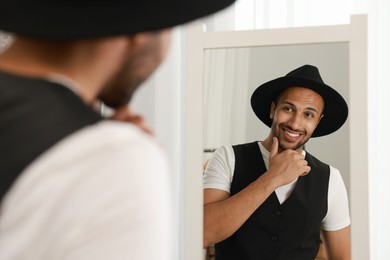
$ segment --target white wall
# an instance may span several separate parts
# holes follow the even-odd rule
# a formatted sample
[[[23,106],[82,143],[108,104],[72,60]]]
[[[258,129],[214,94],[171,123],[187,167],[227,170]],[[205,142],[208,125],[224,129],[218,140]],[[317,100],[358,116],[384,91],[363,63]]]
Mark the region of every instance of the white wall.
[[[369,86],[368,92],[369,98],[368,110],[369,118],[369,171],[370,193],[370,217],[371,221],[370,225],[371,239],[371,259],[379,260],[386,259],[390,259],[390,225],[389,221],[390,217],[390,203],[387,202],[390,197],[390,191],[389,187],[390,181],[389,156],[390,139],[388,135],[389,123],[388,107],[390,99],[390,89],[388,77],[389,73],[390,47],[390,35],[389,31],[390,19],[390,2],[386,0],[369,0],[363,1],[366,5],[369,24],[369,78],[368,82]]]

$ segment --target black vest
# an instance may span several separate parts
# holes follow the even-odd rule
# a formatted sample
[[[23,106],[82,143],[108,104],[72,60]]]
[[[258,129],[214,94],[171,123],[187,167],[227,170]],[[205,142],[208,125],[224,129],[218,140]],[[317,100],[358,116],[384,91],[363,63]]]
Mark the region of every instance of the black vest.
[[[296,187],[288,198],[283,204],[279,203],[276,193],[272,193],[267,199],[236,232],[232,236],[216,245],[216,260],[269,260],[273,259],[286,260],[312,260],[317,255],[320,239],[320,226],[327,212],[327,201],[330,170],[328,166],[306,152],[306,159],[311,168],[310,174],[298,179]],[[235,168],[231,188],[231,196],[242,190],[266,171],[265,165],[257,142],[233,146],[235,157]]]
[[[64,86],[37,79],[18,77],[0,72],[0,183],[0,203],[4,196],[21,173],[31,162],[61,139],[83,127],[97,122],[102,119],[99,114],[89,107],[76,95]]]

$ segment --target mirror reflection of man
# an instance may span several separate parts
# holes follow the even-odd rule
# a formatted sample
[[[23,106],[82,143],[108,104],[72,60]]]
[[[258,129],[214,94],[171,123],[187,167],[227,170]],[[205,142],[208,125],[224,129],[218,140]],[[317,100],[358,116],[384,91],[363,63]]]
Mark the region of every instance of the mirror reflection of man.
[[[325,136],[338,130],[347,119],[348,107],[342,96],[332,88],[324,83],[317,68],[310,65],[305,65],[292,71],[285,76],[266,82],[255,90],[251,99],[251,105],[258,118],[270,128],[270,132],[264,141],[231,146],[227,145],[218,149],[209,162],[204,175],[204,247],[215,244],[216,250],[216,260],[286,259],[314,259],[317,254],[322,236],[330,259],[350,259],[350,220],[347,194],[344,183],[338,170],[322,162],[303,149],[304,144],[312,137]]]
[[[0,259],[56,260],[63,259],[91,260],[108,259],[155,259],[172,260],[175,254],[175,235],[172,186],[165,153],[159,144],[146,128],[142,118],[129,111],[127,105],[134,92],[144,80],[148,78],[164,59],[169,45],[171,27],[211,14],[233,3],[233,0],[130,0],[71,1],[43,0],[20,0],[1,2],[0,29],[12,33],[15,37],[14,41],[0,56]],[[101,101],[115,110],[111,119],[102,118],[94,106]]]

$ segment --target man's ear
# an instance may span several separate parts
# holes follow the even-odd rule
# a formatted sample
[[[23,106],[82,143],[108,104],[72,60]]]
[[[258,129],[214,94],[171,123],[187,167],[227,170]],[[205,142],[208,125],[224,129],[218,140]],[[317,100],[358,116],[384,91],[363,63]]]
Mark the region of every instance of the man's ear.
[[[324,116],[324,114],[322,114],[319,119],[317,123],[317,126],[319,124],[321,120]]]
[[[129,44],[130,49],[133,50],[139,48],[144,45],[147,41],[148,38],[146,33],[137,33],[135,34],[129,35],[127,36]]]
[[[273,102],[271,103],[270,114],[270,119],[273,119],[275,111],[275,106],[276,108],[275,102]]]

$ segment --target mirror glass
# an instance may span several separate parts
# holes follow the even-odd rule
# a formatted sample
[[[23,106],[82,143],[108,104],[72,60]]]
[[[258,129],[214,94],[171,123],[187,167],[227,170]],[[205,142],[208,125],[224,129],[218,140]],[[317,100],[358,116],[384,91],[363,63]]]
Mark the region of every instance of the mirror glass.
[[[214,149],[226,144],[237,144],[266,139],[270,129],[262,123],[255,115],[250,105],[250,99],[253,92],[258,86],[270,80],[283,76],[294,69],[305,64],[310,64],[318,67],[324,82],[338,91],[349,104],[349,44],[345,42],[331,43],[288,45],[234,48],[206,49],[204,53],[203,126],[203,143],[204,153],[203,160],[207,161]],[[322,161],[340,170],[349,193],[350,168],[349,163],[349,119],[343,127],[333,134],[323,137],[311,138],[306,145],[306,150]]]

